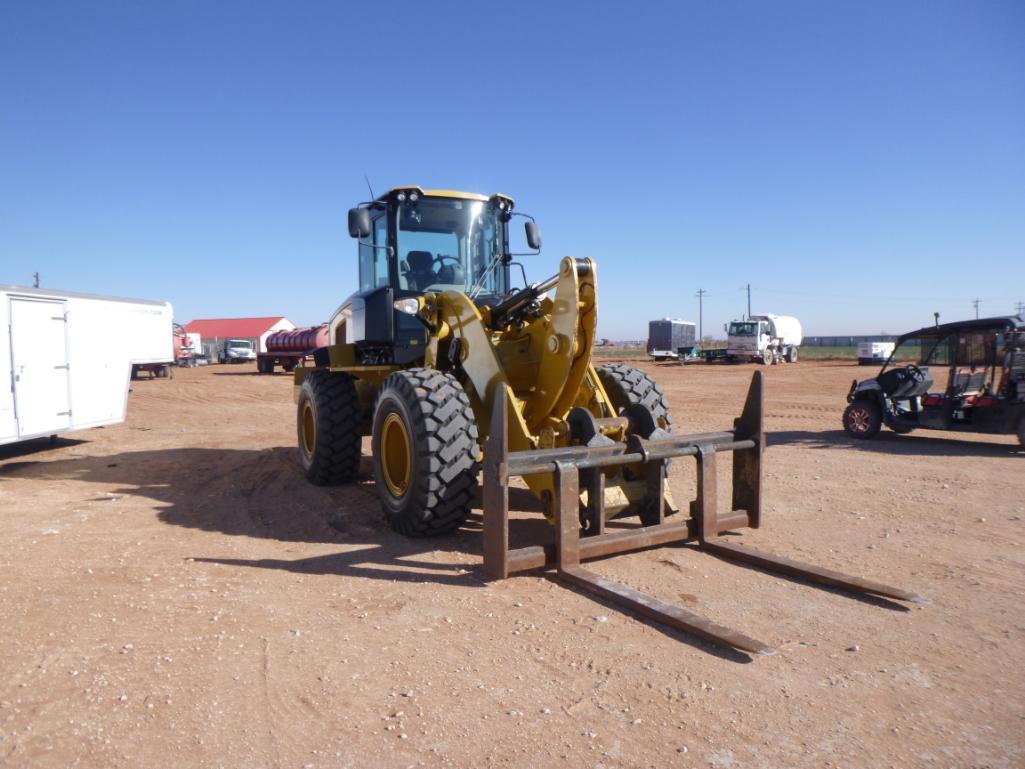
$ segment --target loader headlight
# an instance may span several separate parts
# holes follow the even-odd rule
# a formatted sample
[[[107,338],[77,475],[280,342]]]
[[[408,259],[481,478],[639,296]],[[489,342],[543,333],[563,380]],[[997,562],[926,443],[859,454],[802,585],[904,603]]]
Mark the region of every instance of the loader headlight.
[[[415,203],[418,199],[419,197],[418,193],[412,191],[409,195],[409,200],[411,203]]]
[[[395,309],[406,314],[414,316],[418,314],[420,308],[420,304],[418,298],[406,298],[393,301],[393,305]]]
[[[406,199],[406,194],[403,192],[399,192],[397,195],[397,199],[400,203],[405,201]]]

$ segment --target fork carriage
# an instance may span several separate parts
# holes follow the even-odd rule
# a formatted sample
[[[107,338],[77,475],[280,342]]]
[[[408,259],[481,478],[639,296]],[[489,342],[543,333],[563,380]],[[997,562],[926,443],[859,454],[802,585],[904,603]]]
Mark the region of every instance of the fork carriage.
[[[918,595],[889,585],[776,556],[725,540],[721,534],[761,525],[761,473],[764,447],[762,373],[754,372],[741,416],[735,420],[733,431],[679,435],[643,428],[643,413],[625,414],[630,423],[627,443],[591,441],[592,445],[510,452],[508,445],[508,416],[504,391],[495,400],[490,435],[485,447],[483,508],[484,568],[487,579],[504,579],[515,573],[555,566],[558,581],[583,589],[641,615],[704,640],[752,654],[773,654],[776,650],[765,643],[679,607],[597,575],[581,566],[582,561],[666,544],[696,542],[699,549],[728,560],[739,561],[791,577],[846,591],[917,603],[924,602]],[[555,542],[509,549],[509,478],[551,473],[556,491],[554,502]],[[646,526],[608,529],[604,508],[604,470],[628,465],[639,469],[648,487],[652,504],[642,514]],[[667,459],[690,456],[697,460],[697,496],[690,504],[690,517],[666,517],[667,505],[661,490],[665,487]],[[718,514],[717,453],[734,452],[730,513]]]

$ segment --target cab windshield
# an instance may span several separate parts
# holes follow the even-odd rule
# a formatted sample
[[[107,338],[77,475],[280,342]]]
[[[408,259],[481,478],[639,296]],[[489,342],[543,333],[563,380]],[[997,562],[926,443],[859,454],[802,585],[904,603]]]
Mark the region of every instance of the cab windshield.
[[[239,348],[252,349],[252,343],[247,340],[230,340],[228,344],[231,347],[235,348]]]
[[[756,322],[734,322],[730,324],[728,333],[732,336],[755,336],[757,333],[759,324]]]
[[[398,276],[400,289],[420,292],[454,290],[475,294],[500,295],[506,292],[506,271],[501,264],[504,243],[502,223],[495,208],[487,201],[426,197],[413,202],[402,202],[398,208]]]

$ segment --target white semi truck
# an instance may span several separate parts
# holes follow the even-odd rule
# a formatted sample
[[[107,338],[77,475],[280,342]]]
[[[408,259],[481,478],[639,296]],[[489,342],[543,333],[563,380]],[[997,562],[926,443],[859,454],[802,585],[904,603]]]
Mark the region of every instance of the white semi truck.
[[[732,321],[726,328],[728,334],[727,347],[727,358],[731,361],[754,361],[769,364],[785,361],[797,362],[798,349],[804,339],[800,321],[795,317],[771,314],[753,315],[746,320]]]

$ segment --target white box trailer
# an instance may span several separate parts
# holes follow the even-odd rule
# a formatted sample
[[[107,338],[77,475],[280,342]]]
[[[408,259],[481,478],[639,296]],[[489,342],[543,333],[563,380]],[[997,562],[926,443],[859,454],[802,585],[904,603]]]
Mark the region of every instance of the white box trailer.
[[[0,444],[122,422],[125,417],[131,365],[173,360],[172,331],[172,309],[170,303],[127,299],[52,290],[0,285],[0,327],[9,331],[0,342]]]
[[[885,363],[893,352],[895,348],[895,342],[887,342],[873,341],[871,342],[859,342],[857,350],[858,361],[860,365],[868,365]]]

